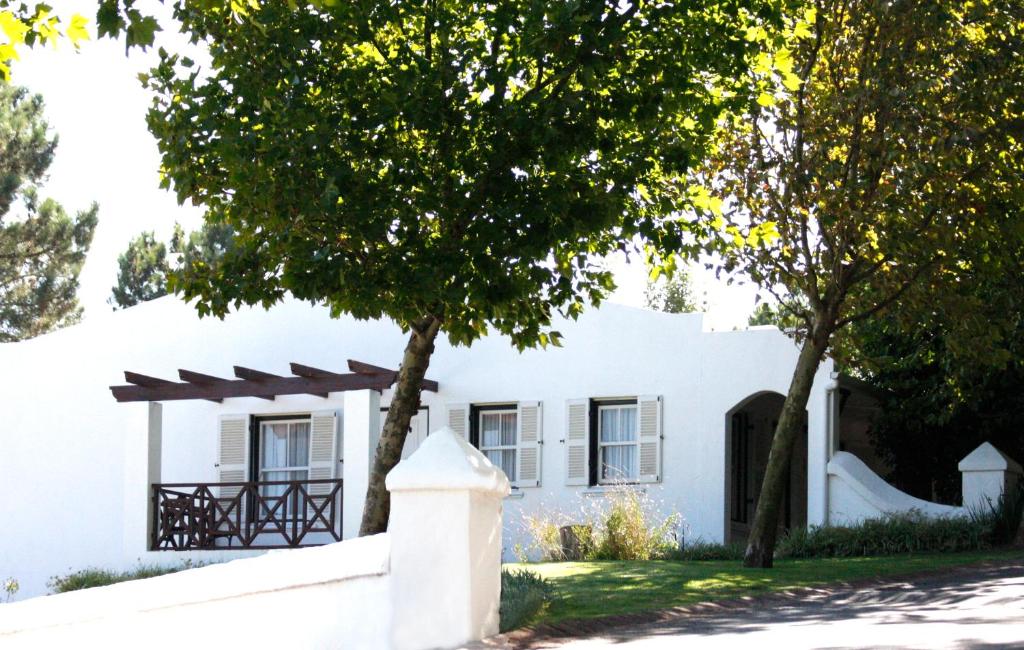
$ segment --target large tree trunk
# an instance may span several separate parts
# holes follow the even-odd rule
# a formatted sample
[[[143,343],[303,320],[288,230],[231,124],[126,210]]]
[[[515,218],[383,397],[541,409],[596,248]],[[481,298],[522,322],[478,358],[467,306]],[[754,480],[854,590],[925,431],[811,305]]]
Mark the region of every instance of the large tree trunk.
[[[804,431],[804,417],[814,377],[827,348],[829,335],[810,335],[803,343],[790,386],[774,434],[764,477],[744,558],[744,566],[758,568],[772,568],[776,542],[778,522],[786,485],[787,470],[795,442]]]
[[[359,535],[363,536],[386,532],[390,510],[389,494],[385,486],[385,477],[399,462],[411,421],[419,407],[423,380],[427,370],[441,322],[437,317],[428,317],[411,330],[398,375],[394,392],[376,450],[369,477]]]

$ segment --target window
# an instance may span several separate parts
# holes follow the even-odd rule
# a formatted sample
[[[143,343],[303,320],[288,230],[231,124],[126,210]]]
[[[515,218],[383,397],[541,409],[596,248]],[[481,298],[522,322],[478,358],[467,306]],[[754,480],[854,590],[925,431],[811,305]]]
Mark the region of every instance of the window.
[[[474,407],[475,442],[480,451],[497,467],[501,469],[512,482],[516,481],[516,460],[518,419],[516,406],[488,406]]]
[[[308,481],[310,465],[310,442],[311,420],[307,418],[283,420],[264,420],[259,422],[258,454],[259,460],[258,480],[270,482],[281,481]],[[287,485],[265,485],[260,487],[261,496],[269,498],[282,496],[288,487]],[[274,513],[286,518],[295,514],[286,512],[290,504],[286,503]]]
[[[637,406],[635,402],[625,403],[598,403],[596,416],[598,452],[598,483],[613,483],[625,481],[636,481],[639,475],[638,471],[639,443],[637,427]]]

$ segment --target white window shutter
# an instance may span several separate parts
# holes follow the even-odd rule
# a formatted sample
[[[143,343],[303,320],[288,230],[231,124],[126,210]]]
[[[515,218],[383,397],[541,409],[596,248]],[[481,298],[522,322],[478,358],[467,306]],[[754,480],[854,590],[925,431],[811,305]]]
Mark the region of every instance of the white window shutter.
[[[643,483],[653,483],[661,481],[662,431],[662,397],[649,395],[638,397],[639,463],[639,473],[638,482]]]
[[[249,452],[250,448],[249,431],[249,415],[224,415],[220,417],[218,431],[218,459],[217,466],[218,482],[242,482],[250,480],[249,471]],[[225,497],[235,496],[240,488],[223,488],[217,492],[224,492],[217,495]]]
[[[565,437],[566,465],[565,484],[571,486],[585,486],[589,484],[589,456],[590,434],[589,399],[573,399],[567,401],[567,420]]]
[[[518,434],[516,454],[517,454],[516,464],[518,476],[514,478],[514,485],[521,488],[526,487],[536,487],[540,486],[541,468],[542,416],[542,407],[540,402],[519,402],[517,409]]]
[[[447,404],[447,422],[449,427],[456,433],[468,441],[470,430],[469,424],[470,410],[469,404],[461,403],[455,404]]]
[[[338,419],[336,411],[323,411],[311,413],[309,465],[309,480],[334,479],[337,465],[337,457]],[[308,493],[312,495],[320,495],[329,494],[333,486],[329,483],[308,485]]]

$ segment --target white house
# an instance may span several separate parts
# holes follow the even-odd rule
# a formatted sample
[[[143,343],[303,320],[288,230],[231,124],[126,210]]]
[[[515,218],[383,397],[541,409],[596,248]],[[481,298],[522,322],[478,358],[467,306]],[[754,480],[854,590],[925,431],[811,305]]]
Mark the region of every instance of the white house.
[[[246,308],[222,320],[198,318],[193,308],[170,296],[28,341],[0,346],[0,396],[0,578],[17,577],[24,597],[45,593],[48,577],[87,567],[124,568],[143,562],[211,561],[261,552],[264,548],[321,543],[355,535],[376,435],[390,399],[390,374],[400,360],[406,336],[393,323],[330,318],[327,309],[291,300],[268,310]],[[523,539],[522,515],[555,509],[568,511],[604,495],[614,481],[640,484],[663,508],[683,514],[686,537],[716,541],[742,540],[752,517],[771,435],[798,354],[794,343],[773,327],[729,332],[704,332],[700,314],[673,315],[609,304],[554,327],[564,335],[564,347],[518,353],[503,336],[488,336],[467,349],[439,341],[428,372],[437,390],[425,391],[406,453],[444,423],[466,437],[507,473],[514,487],[504,506],[505,555]],[[790,475],[784,524],[793,527],[825,523],[830,518],[829,461],[841,449],[853,452],[877,469],[864,433],[874,400],[858,382],[835,376],[831,360],[818,370],[808,407],[806,438],[799,442]],[[211,385],[227,396],[215,402],[200,398]],[[293,394],[297,385],[317,394]]]

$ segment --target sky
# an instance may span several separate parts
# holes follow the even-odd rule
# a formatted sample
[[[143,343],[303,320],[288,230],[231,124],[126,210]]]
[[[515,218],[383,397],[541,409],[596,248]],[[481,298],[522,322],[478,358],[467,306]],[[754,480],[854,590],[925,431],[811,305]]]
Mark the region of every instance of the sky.
[[[136,77],[157,61],[155,51],[134,51],[126,58],[123,45],[108,39],[87,41],[77,53],[66,40],[55,49],[48,47],[26,51],[13,70],[13,82],[44,96],[49,127],[59,136],[58,150],[41,194],[59,200],[69,212],[86,208],[95,200],[100,206],[98,227],[80,279],[79,297],[87,317],[112,309],[107,302],[116,279],[117,257],[138,233],[151,230],[167,242],[176,222],[191,230],[202,224],[202,210],[192,205],[179,206],[173,194],[158,187],[159,154],[155,140],[147,130],[145,118],[151,99]],[[691,271],[696,294],[707,303],[706,329],[726,330],[744,326],[756,298],[752,286],[728,286],[700,267]],[[619,287],[612,301],[642,307],[647,273],[641,260],[609,259]],[[158,36],[158,44],[179,51],[187,45],[180,35],[167,31]],[[51,2],[61,17],[84,8],[80,2]],[[166,17],[160,24],[171,25]]]

